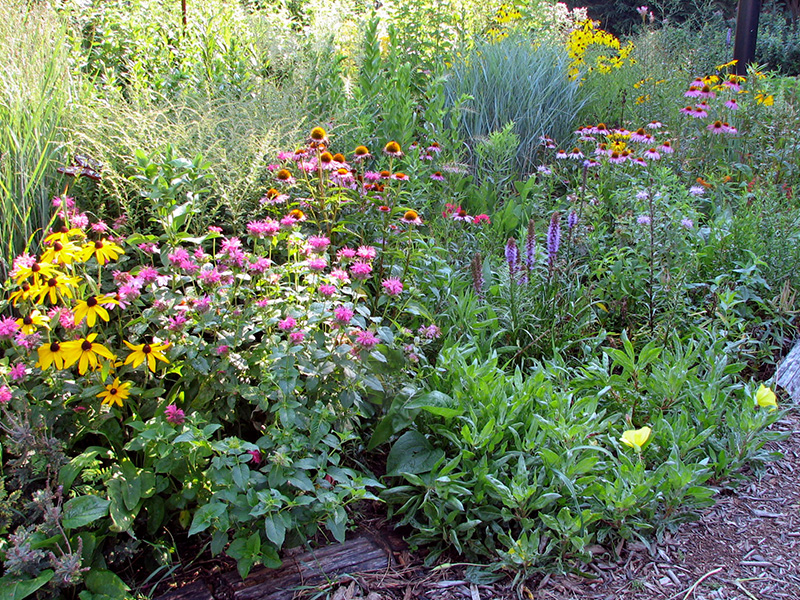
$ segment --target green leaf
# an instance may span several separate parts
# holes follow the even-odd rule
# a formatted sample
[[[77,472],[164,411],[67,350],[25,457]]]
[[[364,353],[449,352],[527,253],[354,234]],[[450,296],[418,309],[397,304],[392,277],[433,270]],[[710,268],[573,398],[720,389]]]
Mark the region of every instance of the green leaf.
[[[97,449],[88,449],[78,456],[74,457],[70,462],[62,466],[59,472],[59,484],[63,487],[66,492],[72,485],[78,474],[85,468],[93,462],[95,457],[101,452]]]
[[[279,515],[275,515],[265,518],[265,529],[268,539],[275,544],[278,549],[281,548],[285,539],[286,527]]]
[[[129,598],[128,592],[130,588],[126,585],[120,577],[111,571],[99,569],[93,569],[86,573],[85,581],[87,589],[93,593],[106,595],[112,598],[123,600]]]
[[[109,510],[110,500],[92,495],[87,495],[74,498],[65,503],[63,511],[63,525],[65,529],[74,529],[91,523],[108,515]]]
[[[405,405],[405,409],[422,409],[432,414],[449,419],[461,414],[463,410],[453,398],[439,391],[434,390],[425,394],[418,398],[412,400]]]
[[[227,508],[225,504],[220,502],[212,502],[199,508],[195,513],[188,534],[190,536],[203,531],[211,526],[213,520],[219,518],[225,512]]]
[[[42,572],[39,576],[34,579],[24,580],[19,580],[9,575],[0,577],[0,597],[3,600],[21,600],[29,596],[46,584],[54,577],[54,571],[49,569]]]
[[[433,467],[445,454],[442,450],[433,448],[425,437],[417,431],[409,431],[404,434],[395,442],[387,458],[387,475],[398,475],[402,473],[418,474],[430,471]]]

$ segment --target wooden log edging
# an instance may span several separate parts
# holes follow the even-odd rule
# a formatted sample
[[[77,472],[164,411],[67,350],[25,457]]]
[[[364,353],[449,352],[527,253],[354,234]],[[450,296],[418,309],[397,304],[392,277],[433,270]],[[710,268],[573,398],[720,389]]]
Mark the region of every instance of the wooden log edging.
[[[798,340],[794,347],[778,366],[776,377],[776,384],[787,391],[794,402],[800,402],[800,340]]]
[[[391,550],[374,536],[362,533],[341,544],[334,544],[310,551],[286,556],[280,569],[257,568],[243,581],[235,571],[216,576],[213,580],[197,581],[160,596],[155,600],[291,600],[298,590],[322,583],[341,575],[351,573],[364,573],[384,570],[394,565]]]

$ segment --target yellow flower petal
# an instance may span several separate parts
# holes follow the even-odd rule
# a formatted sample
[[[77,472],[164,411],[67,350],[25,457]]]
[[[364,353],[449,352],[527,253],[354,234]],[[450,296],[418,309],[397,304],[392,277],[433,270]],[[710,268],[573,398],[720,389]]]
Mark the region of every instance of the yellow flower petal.
[[[636,430],[626,430],[620,439],[622,443],[635,449],[640,452],[642,447],[650,437],[652,430],[648,427],[644,427]]]

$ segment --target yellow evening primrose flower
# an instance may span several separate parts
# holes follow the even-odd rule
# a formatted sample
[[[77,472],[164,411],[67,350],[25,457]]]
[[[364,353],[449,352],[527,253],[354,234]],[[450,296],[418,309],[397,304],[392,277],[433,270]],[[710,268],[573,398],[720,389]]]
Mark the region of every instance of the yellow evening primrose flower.
[[[30,314],[16,320],[17,324],[25,335],[29,335],[35,332],[39,327],[43,327],[49,329],[49,319],[38,310],[34,309]]]
[[[108,296],[102,295],[100,296],[90,296],[84,301],[79,301],[74,310],[75,325],[79,325],[85,317],[89,327],[94,327],[98,316],[103,320],[109,322],[109,314],[102,304],[119,304],[115,298]]]
[[[57,341],[46,343],[37,349],[39,359],[35,366],[43,370],[48,369],[51,365],[55,365],[56,369],[60,370],[65,368],[66,356],[63,346]]]
[[[641,451],[642,447],[647,441],[651,434],[652,429],[648,427],[644,427],[636,430],[626,430],[622,435],[620,441],[626,445],[638,451]]]
[[[130,388],[132,384],[129,382],[120,382],[119,378],[115,378],[113,383],[105,386],[106,390],[97,394],[97,397],[103,397],[102,403],[111,406],[116,403],[121,408],[123,405],[123,400],[127,399],[130,395]]]
[[[64,351],[65,363],[65,368],[68,368],[77,362],[78,366],[79,374],[84,375],[90,365],[94,370],[98,365],[98,355],[113,361],[115,357],[106,347],[98,343],[93,343],[98,333],[91,333],[84,338],[62,343],[61,346]]]
[[[116,244],[108,240],[99,240],[92,242],[88,242],[83,248],[81,252],[81,259],[87,261],[91,256],[95,257],[99,265],[103,266],[108,262],[115,260],[121,255],[124,254],[124,250]]]
[[[775,410],[777,407],[776,395],[772,389],[761,384],[756,393],[756,401],[758,406],[763,407],[771,407]]]
[[[123,341],[132,352],[126,359],[124,363],[125,365],[133,363],[133,367],[136,368],[146,360],[149,370],[155,373],[156,363],[157,359],[169,364],[169,360],[165,357],[163,353],[169,346],[169,344],[147,344],[133,345],[127,341]]]

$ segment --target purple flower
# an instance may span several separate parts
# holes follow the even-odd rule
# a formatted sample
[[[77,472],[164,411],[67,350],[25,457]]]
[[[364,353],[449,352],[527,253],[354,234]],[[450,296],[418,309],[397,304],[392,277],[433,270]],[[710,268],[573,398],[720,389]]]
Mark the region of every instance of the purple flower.
[[[356,334],[356,338],[355,342],[363,348],[368,349],[372,348],[379,343],[380,339],[376,337],[374,333],[368,330],[359,330]]]
[[[551,218],[547,233],[548,264],[552,268],[555,263],[560,244],[561,233],[560,216],[559,212],[555,212]]]
[[[23,382],[27,375],[27,369],[25,364],[21,362],[16,362],[9,372],[9,375],[12,381],[19,382]]]
[[[525,263],[529,270],[534,267],[536,260],[536,246],[535,223],[533,219],[530,219],[528,225],[525,247],[526,252]]]
[[[513,276],[516,271],[517,271],[519,259],[519,253],[516,241],[513,237],[509,238],[505,247],[505,256],[509,269],[509,273]]]
[[[177,425],[183,424],[185,421],[185,414],[183,410],[178,408],[175,404],[171,404],[166,407],[164,412],[166,417],[167,422]]]
[[[188,320],[186,316],[182,313],[179,313],[169,318],[167,322],[166,328],[170,331],[178,332],[182,330]]]
[[[289,331],[294,328],[297,324],[296,319],[288,315],[286,318],[278,323],[278,328],[285,331]]]
[[[651,217],[647,215],[640,215],[637,219],[637,223],[641,225],[650,225],[651,223]]]
[[[222,356],[226,354],[230,351],[230,347],[228,345],[222,344],[215,348],[215,352],[218,356]]]
[[[9,316],[0,318],[0,339],[9,339],[13,337],[19,329],[19,326],[14,318]]]
[[[333,313],[336,320],[343,324],[348,324],[354,316],[354,311],[346,306],[340,306],[334,309]]]
[[[390,278],[383,281],[382,285],[388,295],[392,296],[396,296],[400,294],[403,290],[403,283],[399,279],[395,278]]]
[[[418,333],[422,336],[428,339],[436,339],[441,336],[441,331],[439,327],[434,324],[427,326],[422,326],[418,329]]]
[[[260,464],[262,460],[262,455],[260,451],[258,450],[249,450],[247,453],[252,457],[252,461],[251,462],[256,465]]]
[[[308,243],[312,250],[316,252],[321,252],[325,250],[331,243],[329,238],[324,236],[313,236],[308,239]]]
[[[306,264],[308,268],[312,271],[316,272],[320,272],[324,270],[327,266],[327,261],[323,258],[312,258],[307,260]]]
[[[372,271],[372,267],[369,263],[363,262],[355,262],[351,267],[351,272],[353,276],[357,279],[367,279],[371,275]]]
[[[576,212],[575,211],[571,211],[568,217],[568,222],[567,220],[568,227],[570,230],[574,229],[578,222],[578,216]]]
[[[681,221],[681,226],[685,228],[686,229],[693,229],[694,225],[693,220],[689,218],[683,218]]]

